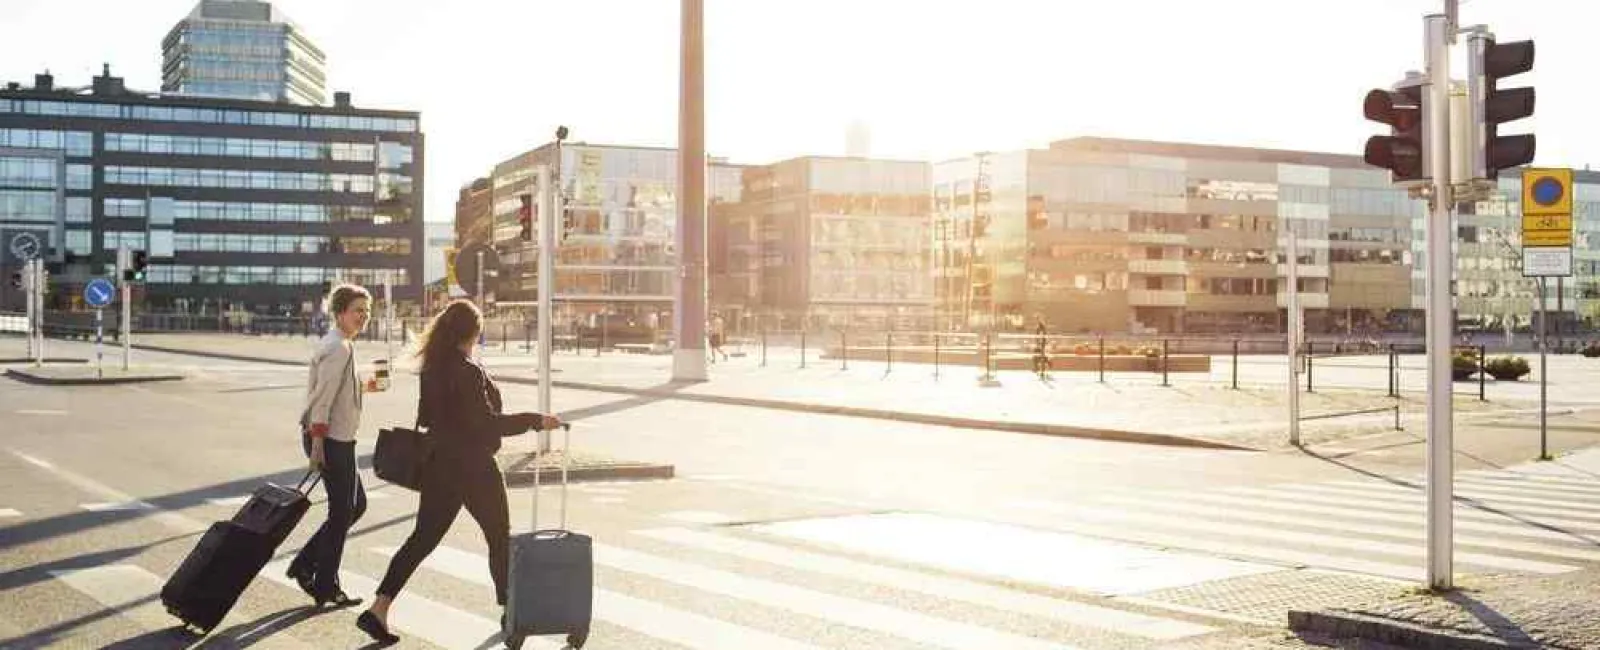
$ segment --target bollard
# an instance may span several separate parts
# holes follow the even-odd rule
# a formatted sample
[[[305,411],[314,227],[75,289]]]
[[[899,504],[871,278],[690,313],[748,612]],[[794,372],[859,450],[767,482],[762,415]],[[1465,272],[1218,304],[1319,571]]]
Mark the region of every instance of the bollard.
[[[1098,343],[1098,367],[1099,383],[1105,383],[1105,341],[1104,337],[1100,337]]]
[[[768,341],[767,334],[763,326],[761,330],[761,349],[762,357],[760,365],[762,367],[766,367],[767,363],[767,355]]]
[[[892,332],[886,332],[885,347],[885,374],[888,374],[892,369]]]
[[[1238,378],[1239,362],[1239,340],[1235,339],[1232,343],[1232,388],[1236,390],[1239,388]]]
[[[1404,430],[1402,429],[1400,407],[1398,404],[1394,407],[1394,417],[1395,423],[1394,427],[1396,431]]]
[[[1397,397],[1398,382],[1397,365],[1397,355],[1394,344],[1389,344],[1389,397]]]
[[[1162,386],[1165,387],[1170,386],[1168,374],[1168,339],[1162,339]]]
[[[1479,345],[1479,360],[1479,397],[1480,401],[1486,401],[1486,345]]]
[[[840,328],[841,346],[841,364],[840,371],[847,370],[848,366],[848,357],[847,332],[845,328]]]
[[[938,379],[940,375],[940,334],[936,331],[933,335],[934,353],[933,359],[934,365],[934,375],[935,379]]]
[[[800,338],[801,346],[800,350],[801,358],[800,368],[804,369],[806,367],[807,345],[807,330],[803,328],[800,333],[801,339]]]
[[[1307,384],[1306,391],[1309,393],[1314,392],[1313,374],[1314,362],[1314,344],[1308,340],[1306,343],[1306,368]]]
[[[528,323],[525,323],[525,342],[524,349],[531,352],[533,349],[531,343],[531,336],[534,328],[532,322]]]
[[[502,322],[502,351],[509,351],[508,322]]]

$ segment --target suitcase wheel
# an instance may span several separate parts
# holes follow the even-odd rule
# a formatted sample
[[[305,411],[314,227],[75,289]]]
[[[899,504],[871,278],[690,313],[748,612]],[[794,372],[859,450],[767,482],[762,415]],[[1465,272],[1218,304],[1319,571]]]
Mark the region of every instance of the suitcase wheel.
[[[525,640],[525,636],[519,635],[514,636],[505,636],[504,643],[508,650],[520,650]]]
[[[590,630],[587,627],[579,631],[569,634],[567,638],[567,646],[574,650],[581,650],[585,644]]]

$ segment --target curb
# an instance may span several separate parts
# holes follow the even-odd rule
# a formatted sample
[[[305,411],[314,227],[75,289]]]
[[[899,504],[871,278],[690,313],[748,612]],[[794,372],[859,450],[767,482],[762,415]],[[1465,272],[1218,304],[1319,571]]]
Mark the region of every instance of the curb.
[[[282,359],[206,351],[200,351],[188,349],[140,344],[130,344],[131,348],[141,350],[193,356],[197,356],[229,360],[291,366],[304,366],[306,361],[288,361]]]
[[[59,378],[42,376],[16,369],[7,369],[6,376],[26,383],[38,385],[70,386],[77,385],[109,385],[143,383],[163,381],[180,381],[185,378],[181,375],[142,375],[98,378],[94,377],[65,377]]]
[[[1407,648],[1428,649],[1496,650],[1549,648],[1560,650],[1560,646],[1550,646],[1534,642],[1530,643],[1514,642],[1472,633],[1441,630],[1403,621],[1347,612],[1290,610],[1287,617],[1289,629],[1296,632],[1309,632],[1326,635],[1339,639],[1353,638]]]
[[[1039,435],[1165,446],[1260,452],[1257,448],[1216,442],[1202,439],[1165,434],[1035,423],[999,421],[856,407],[812,404],[779,400],[684,393],[672,389],[650,388],[632,388],[612,385],[565,381],[553,381],[551,387],[737,406],[915,423],[971,429],[990,430]],[[512,384],[537,385],[539,380],[512,376],[496,376],[497,380]]]
[[[620,480],[637,480],[670,479],[675,477],[675,466],[669,464],[651,463],[623,463],[581,466],[570,468],[567,473],[568,483]],[[529,466],[516,467],[517,463],[526,462],[525,457],[502,469],[506,485],[514,487],[530,486],[534,484],[534,473]],[[541,471],[539,472],[541,484],[547,486],[554,485],[558,480],[559,470]]]

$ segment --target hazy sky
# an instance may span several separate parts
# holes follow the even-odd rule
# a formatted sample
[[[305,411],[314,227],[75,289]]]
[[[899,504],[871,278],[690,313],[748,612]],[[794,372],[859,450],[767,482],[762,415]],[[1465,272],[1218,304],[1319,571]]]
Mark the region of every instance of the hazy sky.
[[[1043,146],[1058,138],[1091,135],[1358,153],[1379,125],[1363,120],[1359,105],[1367,89],[1388,85],[1422,64],[1422,15],[1443,10],[1437,0],[706,0],[708,141],[711,154],[757,164],[803,154],[842,155],[847,125],[858,118],[870,125],[873,155],[936,160],[979,151]],[[357,106],[420,110],[427,139],[427,219],[451,220],[456,189],[504,158],[548,140],[556,125],[567,124],[578,141],[667,146],[676,145],[678,1],[674,0],[277,0],[329,55],[330,90],[349,90]],[[160,39],[196,3],[192,0],[0,0],[0,79],[30,83],[33,74],[49,67],[61,85],[85,85],[105,61],[135,89],[159,90]],[[1600,6],[1595,0],[1470,0],[1462,5],[1463,24],[1487,23],[1503,41],[1533,38],[1538,45],[1535,70],[1518,78],[1538,88],[1537,114],[1524,122],[1539,136],[1537,164],[1580,167],[1600,156],[1591,67]]]

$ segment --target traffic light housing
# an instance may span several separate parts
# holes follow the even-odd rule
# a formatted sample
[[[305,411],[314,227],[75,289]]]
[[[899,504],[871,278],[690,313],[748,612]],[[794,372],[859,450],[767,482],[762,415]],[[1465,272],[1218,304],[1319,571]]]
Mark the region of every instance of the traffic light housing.
[[[124,270],[124,280],[131,282],[144,282],[146,275],[146,268],[148,264],[147,253],[144,251],[132,251],[131,264],[129,268]]]
[[[11,275],[11,284],[13,288],[22,289],[25,287],[24,279],[24,275],[22,271],[14,271]]]
[[[576,218],[572,211],[569,198],[563,195],[560,199],[561,203],[562,227],[558,241],[564,242],[573,234],[577,227]]]
[[[1389,170],[1392,182],[1422,181],[1428,178],[1431,170],[1427,167],[1424,134],[1424,98],[1426,87],[1421,85],[1410,85],[1391,90],[1375,89],[1370,91],[1364,99],[1363,112],[1366,118],[1390,126],[1390,135],[1371,136],[1365,144],[1364,161],[1368,164]]]
[[[532,194],[521,194],[519,197],[521,204],[518,211],[518,218],[520,226],[519,238],[523,241],[528,241],[530,242],[534,240],[533,220],[534,212]]]
[[[1535,108],[1535,89],[1531,87],[1498,88],[1501,79],[1530,71],[1534,64],[1535,49],[1533,40],[1499,43],[1492,38],[1484,38],[1471,54],[1479,60],[1474,61],[1482,75],[1482,102],[1480,110],[1483,132],[1482,161],[1476,166],[1485,179],[1497,179],[1501,170],[1529,164],[1533,161],[1536,151],[1536,137],[1530,134],[1500,136],[1498,132],[1501,124],[1532,116]]]

